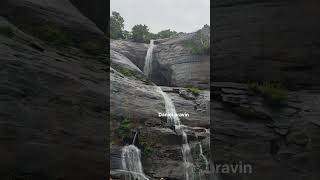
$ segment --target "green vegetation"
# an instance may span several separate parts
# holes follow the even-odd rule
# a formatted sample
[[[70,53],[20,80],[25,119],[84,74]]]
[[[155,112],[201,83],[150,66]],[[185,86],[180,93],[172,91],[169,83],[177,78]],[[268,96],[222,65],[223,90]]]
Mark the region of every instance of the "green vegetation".
[[[126,68],[118,68],[117,71],[125,76],[129,77],[133,77],[135,74],[133,71]]]
[[[259,94],[263,97],[270,103],[274,104],[278,104],[288,99],[288,90],[286,89],[278,83],[266,82],[265,82],[261,84],[254,82],[249,82],[248,85],[249,90],[254,93]]]
[[[201,55],[206,55],[210,54],[210,41],[209,37],[207,37],[199,30],[198,32],[197,30],[195,37],[192,39],[185,42],[184,46],[190,49],[192,54]]]
[[[142,142],[141,144],[143,148],[143,155],[146,157],[151,157],[151,155],[152,155],[154,151],[152,145],[153,147],[153,145],[147,142]]]
[[[67,45],[71,43],[71,40],[68,35],[63,29],[59,27],[55,24],[51,23],[48,23],[43,25],[34,27],[33,29],[33,33],[46,41],[48,41],[48,43],[52,45],[59,46]]]
[[[157,34],[149,32],[149,30],[148,26],[139,24],[140,25],[135,25],[132,29],[132,35],[131,37],[133,41],[137,42],[150,43],[148,42],[152,39],[159,39],[168,38],[173,36],[177,34],[177,32],[176,31],[172,31],[169,29],[161,31],[158,33]]]
[[[124,30],[122,33],[123,35],[123,39],[132,39],[132,33],[128,31]]]
[[[9,26],[0,26],[0,34],[11,38],[15,35],[14,34],[13,29]]]
[[[173,36],[177,34],[177,32],[176,31],[172,31],[169,29],[163,30],[157,33],[153,33],[149,32],[149,27],[146,25],[139,24],[134,26],[131,31],[131,32],[124,30],[124,20],[119,13],[114,11],[110,17],[110,38],[115,39],[123,39],[132,40],[136,42],[147,43],[152,39],[157,39],[168,38]]]
[[[132,125],[130,121],[131,120],[125,119],[122,121],[121,121],[120,125],[115,131],[116,135],[120,138],[129,137],[130,135],[130,130]]]
[[[133,78],[133,79],[141,81],[148,85],[152,84],[152,82],[144,76],[144,75],[129,69],[121,67],[119,67],[115,69],[117,70],[117,71],[123,75],[129,78]]]
[[[139,137],[139,142],[142,148],[141,149],[143,154],[143,158],[148,158],[152,156],[157,153],[159,148],[157,147],[161,146],[161,136],[160,138],[159,134],[155,134],[149,131],[149,132],[142,134]]]
[[[138,24],[140,25],[135,25],[132,29],[132,39],[136,42],[145,42],[146,40],[146,38],[149,33],[149,28],[145,25],[144,25]]]
[[[177,35],[177,32],[176,31],[172,31],[169,29],[165,29],[167,30],[160,31],[157,35],[159,39],[167,38]]]
[[[113,11],[112,14],[112,16],[110,16],[110,37],[113,39],[117,39],[124,38],[123,32],[124,26],[124,20],[118,12]]]
[[[189,89],[189,90],[193,95],[198,96],[200,94],[200,90],[197,88],[192,87],[190,88]]]

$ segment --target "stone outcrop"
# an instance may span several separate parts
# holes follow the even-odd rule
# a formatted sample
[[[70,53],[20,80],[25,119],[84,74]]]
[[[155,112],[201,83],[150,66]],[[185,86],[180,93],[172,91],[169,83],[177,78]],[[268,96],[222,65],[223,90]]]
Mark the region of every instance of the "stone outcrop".
[[[109,69],[106,55],[102,53],[93,54],[77,48],[80,43],[89,39],[105,42],[105,38],[97,26],[86,17],[81,14],[69,1],[8,0],[3,2],[0,8],[0,83],[1,98],[0,105],[0,134],[1,138],[0,163],[0,179],[31,179],[35,180],[58,179],[106,179],[106,170],[108,165],[105,151],[107,126],[106,121],[108,105],[108,83]],[[50,22],[62,33],[68,34],[73,44],[53,44],[35,34],[33,29]],[[47,33],[51,29],[44,29]]]
[[[188,46],[186,45],[188,41],[193,41],[196,37],[196,33],[187,33],[176,37],[167,39],[162,42],[161,39],[154,49],[154,54],[153,69],[155,69],[151,79],[157,84],[166,86],[189,87],[195,87],[203,89],[208,89],[210,80],[210,56],[207,54],[193,54]],[[207,26],[202,29],[198,31],[207,39],[211,37]]]
[[[147,52],[148,46],[148,44],[132,42],[128,41],[120,40],[109,40],[111,41],[110,45],[110,49],[115,51],[123,55],[129,59],[133,63],[142,71],[145,63],[145,57]]]
[[[315,179],[320,175],[316,168],[319,162],[320,148],[319,150],[320,141],[319,137],[320,129],[318,117],[320,110],[318,105],[320,96],[318,91],[313,90],[297,91],[290,92],[286,103],[278,107],[270,106],[264,102],[263,98],[249,91],[246,85],[242,84],[223,82],[218,83],[212,83],[213,97],[212,107],[211,136],[211,150],[213,161],[216,165],[231,164],[249,164],[252,168],[252,173],[241,173],[238,171],[235,173],[221,173],[219,174],[223,180],[243,179],[254,180],[263,178],[268,179],[282,179],[287,178],[295,180],[310,179]]]

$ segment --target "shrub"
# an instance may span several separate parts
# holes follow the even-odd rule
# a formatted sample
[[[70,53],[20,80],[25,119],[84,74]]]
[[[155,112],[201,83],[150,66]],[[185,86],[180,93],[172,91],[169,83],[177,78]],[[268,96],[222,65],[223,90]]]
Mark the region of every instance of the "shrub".
[[[193,88],[189,88],[190,91],[193,95],[198,96],[200,94],[200,90],[197,88],[191,87]]]
[[[135,74],[133,71],[126,68],[120,68],[118,69],[117,70],[117,71],[125,76],[130,77],[134,76]]]
[[[12,37],[14,36],[14,33],[11,27],[7,26],[0,26],[0,34],[11,38]]]
[[[129,69],[120,67],[121,68],[116,68],[117,71],[127,77],[129,77],[133,78],[137,80],[139,80],[143,82],[148,85],[151,85],[152,83],[153,82],[148,79],[143,75],[139,73]]]
[[[254,83],[250,82],[252,83],[248,83],[248,89],[254,93],[256,93],[262,95],[269,103],[276,104],[280,103],[288,99],[288,91],[278,83],[265,82],[261,84],[253,82]]]
[[[209,48],[210,48],[208,43],[202,44],[199,43],[195,41],[191,41],[187,43],[186,46],[187,47],[191,49],[191,53],[193,54],[200,55],[204,54],[208,54],[209,50]]]
[[[121,121],[120,125],[115,131],[117,135],[119,138],[128,137],[130,134],[131,124],[130,120],[126,119],[123,119],[125,120]]]
[[[143,155],[146,157],[151,157],[151,155],[152,155],[154,151],[151,144],[145,143],[141,143],[143,147]]]
[[[185,42],[184,46],[190,49],[192,54],[201,55],[206,55],[210,54],[210,41],[209,37],[204,36],[201,32],[202,31],[198,31],[193,39],[189,40]]]
[[[33,33],[38,36],[42,39],[48,42],[49,44],[57,46],[60,45],[67,45],[71,43],[71,41],[69,37],[68,38],[68,34],[55,24],[51,23],[48,23],[43,25],[34,27],[33,29]]]

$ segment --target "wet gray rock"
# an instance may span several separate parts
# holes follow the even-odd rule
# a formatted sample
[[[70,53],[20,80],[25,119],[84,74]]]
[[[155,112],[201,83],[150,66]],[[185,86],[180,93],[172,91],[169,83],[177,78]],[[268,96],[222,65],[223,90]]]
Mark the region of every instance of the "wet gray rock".
[[[315,7],[319,7],[319,2],[313,1],[270,1],[248,0],[216,0],[211,5],[215,15],[213,17],[214,27],[213,47],[214,51],[211,55],[211,61],[214,65],[212,70],[211,79],[215,81],[237,82],[258,81],[280,81],[290,87],[310,87],[319,86],[320,80],[318,75],[320,70],[319,55],[319,42],[320,38],[319,34],[320,24],[318,20],[319,12]]]
[[[67,34],[68,38],[73,43],[68,45],[84,49],[88,48],[94,50],[99,50],[99,52],[105,52],[106,43],[106,39],[100,37],[104,37],[104,33],[90,19],[82,14],[80,10],[73,5],[69,0],[51,1],[25,0],[12,0],[8,1],[5,1],[3,5],[0,8],[0,15],[5,17],[13,24],[29,34],[31,34],[35,37],[43,39],[39,32],[44,25],[50,25],[60,29]],[[103,10],[107,7],[99,7]]]
[[[282,179],[288,177],[295,180],[310,179],[320,177],[314,165],[318,164],[320,155],[319,147],[320,141],[318,137],[320,130],[315,117],[319,111],[317,104],[320,95],[315,91],[301,91],[289,92],[288,104],[275,108],[267,105],[256,95],[245,92],[245,85],[223,82],[225,83],[213,83],[213,88],[216,94],[214,98],[212,109],[213,117],[211,124],[211,146],[215,147],[211,150],[213,161],[217,164],[227,164],[234,163],[251,164],[253,173],[249,174],[240,173],[220,174],[224,180],[241,179],[260,179],[263,177],[267,179]],[[219,98],[228,95],[235,97],[239,96],[238,100],[232,99],[231,104],[229,99]],[[249,111],[252,113],[249,117],[247,113],[242,113],[249,107],[256,111]],[[241,107],[242,111],[234,111],[235,107]]]
[[[111,97],[110,101],[111,107],[111,133],[115,135],[120,123],[125,119],[129,119],[134,130],[139,132],[135,145],[141,150],[143,167],[146,174],[153,180],[161,178],[184,180],[184,171],[182,154],[181,150],[182,140],[182,136],[171,127],[168,127],[166,117],[159,117],[157,113],[165,113],[165,105],[164,100],[154,83],[146,83],[143,77],[138,77],[125,73],[121,73],[123,68],[131,70],[140,75],[144,76],[141,71],[144,65],[144,58],[146,54],[147,46],[146,44],[128,42],[126,41],[111,41],[111,72],[110,77],[111,85],[110,89]],[[208,139],[209,135],[208,130],[209,126],[210,92],[203,90],[198,96],[190,95],[188,88],[162,86],[161,89],[169,95],[175,105],[177,113],[189,113],[190,117],[181,117],[181,122],[186,125],[185,130],[187,134],[191,149],[195,152],[194,155],[195,160],[199,158],[199,149],[198,144],[200,140],[203,144],[205,155],[209,158],[209,152]],[[112,158],[111,171],[114,177],[119,177],[119,173],[115,173],[119,166],[119,154],[120,148],[125,144],[122,139],[111,145],[111,160]],[[129,134],[128,143],[132,142],[134,134]],[[182,92],[188,92],[182,96]]]
[[[123,55],[129,59],[133,63],[142,71],[143,71],[143,69],[145,61],[145,57],[147,53],[148,48],[148,44],[143,43],[139,43],[121,40],[111,40],[110,48],[115,51]]]
[[[154,69],[151,80],[159,85],[168,86],[187,87],[189,86],[204,89],[208,89],[210,80],[210,59],[209,55],[196,55],[191,53],[189,48],[184,45],[187,40],[191,40],[195,37],[195,33],[190,33],[188,34],[183,34],[183,35],[168,39],[155,46],[154,51],[154,58],[153,69]],[[207,38],[211,38],[206,28],[199,30],[204,33]]]
[[[107,32],[108,24],[106,18],[108,15],[106,11],[106,10],[109,5],[107,1],[101,0],[90,1],[82,0],[70,0],[84,15],[92,20],[102,31]]]
[[[46,4],[42,1],[8,1],[0,7],[1,15],[5,14],[7,18],[0,16],[0,27],[9,27],[12,31],[12,35],[3,33],[0,34],[0,93],[0,134],[1,138],[0,163],[0,173],[1,179],[51,179],[55,178],[74,179],[98,179],[105,178],[108,158],[105,153],[106,143],[106,125],[105,121],[107,116],[108,82],[109,69],[106,68],[108,63],[104,54],[91,55],[75,47],[56,48],[26,32],[23,25],[31,26],[30,22],[45,18],[54,19],[62,15],[54,14],[61,11],[69,15],[64,22],[67,26],[76,27],[67,20],[79,18],[76,22],[80,23],[84,22],[83,26],[77,26],[77,31],[94,33],[96,38],[104,38],[94,24],[84,17],[70,4],[65,1],[54,2]],[[20,20],[24,22],[19,26]],[[60,6],[66,6],[60,10]]]

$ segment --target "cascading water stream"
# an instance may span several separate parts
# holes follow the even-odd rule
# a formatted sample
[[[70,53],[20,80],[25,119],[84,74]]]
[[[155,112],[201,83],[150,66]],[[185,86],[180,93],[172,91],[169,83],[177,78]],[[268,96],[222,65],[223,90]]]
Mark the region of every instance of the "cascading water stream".
[[[203,153],[202,145],[200,141],[199,143],[200,155],[202,158],[205,164],[205,170],[209,170],[209,163],[207,159]]]
[[[122,149],[121,159],[122,171],[126,173],[125,179],[128,180],[149,180],[144,173],[141,161],[141,153],[139,149],[134,145],[138,132],[136,132],[133,141],[131,145],[124,146]]]
[[[147,49],[147,54],[145,58],[145,63],[143,71],[145,75],[149,78],[151,77],[152,67],[153,52],[154,44],[154,40],[150,40],[150,44],[148,50]]]
[[[183,160],[185,171],[185,180],[194,180],[194,174],[195,170],[191,153],[191,149],[189,145],[186,132],[184,130],[184,126],[182,125],[178,116],[175,116],[177,114],[176,111],[175,107],[170,97],[164,92],[163,92],[161,88],[157,86],[157,88],[158,92],[162,95],[164,99],[165,105],[166,114],[170,114],[174,116],[171,116],[167,116],[167,122],[169,126],[174,127],[175,131],[180,134],[182,135],[183,141],[182,148]],[[153,58],[152,55],[154,47],[154,40],[151,40],[150,43],[145,60],[144,73],[146,76],[150,78],[152,71],[152,62]]]

